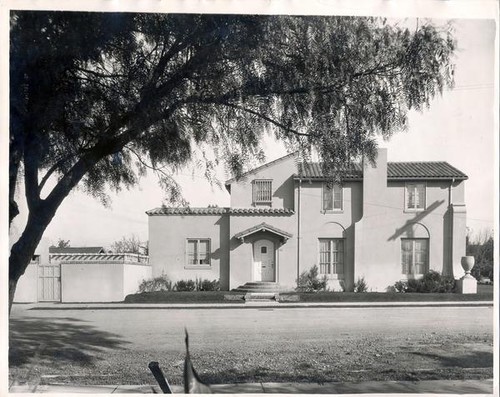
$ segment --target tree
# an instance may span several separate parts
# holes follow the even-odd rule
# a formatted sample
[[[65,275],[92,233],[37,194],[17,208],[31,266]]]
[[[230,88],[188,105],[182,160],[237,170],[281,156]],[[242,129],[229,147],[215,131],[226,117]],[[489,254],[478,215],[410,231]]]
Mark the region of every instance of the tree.
[[[66,240],[59,238],[57,243],[57,247],[60,248],[65,248],[70,247],[70,240]]]
[[[24,230],[12,247],[9,260],[9,298],[12,303],[16,286],[44,232],[65,197],[78,185],[97,198],[106,201],[105,186],[117,190],[135,185],[148,169],[155,172],[171,200],[180,200],[180,191],[172,177],[172,170],[190,161],[194,147],[212,148],[214,156],[205,158],[205,176],[212,180],[214,168],[223,162],[235,176],[240,176],[248,159],[264,159],[260,143],[263,132],[270,131],[291,149],[300,150],[306,158],[314,147],[318,151],[326,171],[334,178],[358,156],[366,155],[373,161],[376,151],[375,136],[388,136],[406,127],[408,109],[420,110],[430,105],[432,98],[453,82],[453,67],[451,60],[455,45],[449,29],[441,30],[431,24],[421,24],[414,30],[392,26],[377,18],[266,16],[51,12],[14,11],[11,15],[10,48],[10,121],[9,225],[19,212],[16,191],[19,181],[23,181],[29,217]]]
[[[466,255],[474,256],[475,260],[475,264],[470,273],[478,280],[484,277],[486,277],[493,281],[494,273],[494,241],[492,231],[483,228],[474,238],[469,232],[466,237]]]
[[[139,239],[135,234],[130,236],[124,236],[119,240],[114,242],[111,246],[111,250],[116,253],[123,253],[146,254],[148,253],[147,242],[143,243]]]

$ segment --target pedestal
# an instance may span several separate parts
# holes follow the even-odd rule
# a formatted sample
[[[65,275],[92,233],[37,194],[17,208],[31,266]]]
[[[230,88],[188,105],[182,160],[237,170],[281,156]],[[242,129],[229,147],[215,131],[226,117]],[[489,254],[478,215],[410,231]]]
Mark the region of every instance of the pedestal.
[[[468,274],[464,276],[459,280],[458,281],[458,285],[459,293],[466,294],[473,294],[477,293],[477,281],[474,277],[469,274]]]

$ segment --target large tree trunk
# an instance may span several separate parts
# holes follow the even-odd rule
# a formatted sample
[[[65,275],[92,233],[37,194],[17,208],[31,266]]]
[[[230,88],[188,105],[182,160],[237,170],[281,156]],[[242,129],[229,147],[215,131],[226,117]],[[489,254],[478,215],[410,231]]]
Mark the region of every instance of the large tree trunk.
[[[14,299],[15,294],[18,280],[11,279],[9,276],[9,314],[10,316],[13,301]]]
[[[10,313],[18,280],[24,273],[31,261],[37,247],[47,227],[52,219],[55,212],[41,206],[38,211],[29,214],[28,220],[25,228],[21,236],[16,243],[12,246],[9,259],[9,315]]]
[[[9,259],[9,315],[11,309],[18,280],[24,273],[31,260],[40,241],[47,227],[50,223],[60,205],[70,192],[79,182],[88,170],[109,153],[103,152],[92,153],[80,159],[63,177],[52,190],[45,200],[40,200],[38,194],[38,182],[35,188],[32,185],[32,194],[36,194],[36,197],[30,196],[28,187],[26,193],[28,203],[29,213],[27,224],[21,236],[16,243],[12,246]],[[29,180],[30,174],[26,171],[25,176],[25,180]],[[31,177],[37,182],[36,171]]]

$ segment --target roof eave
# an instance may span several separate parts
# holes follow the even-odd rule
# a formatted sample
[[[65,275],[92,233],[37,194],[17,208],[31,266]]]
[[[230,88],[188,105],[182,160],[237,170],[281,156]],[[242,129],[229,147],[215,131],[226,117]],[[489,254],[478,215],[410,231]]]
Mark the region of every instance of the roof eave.
[[[424,181],[431,180],[442,180],[449,181],[453,180],[458,181],[467,180],[469,176],[446,176],[432,177],[428,176],[424,177],[420,176],[395,176],[397,177],[392,176],[388,176],[386,180],[395,181],[420,180]]]
[[[299,176],[295,176],[292,178],[296,181],[309,181],[307,180],[316,181],[330,181],[331,179],[332,178],[324,177],[319,177]],[[345,182],[352,181],[361,181],[364,179],[361,177],[344,177],[346,178],[341,178],[341,181],[347,181]]]

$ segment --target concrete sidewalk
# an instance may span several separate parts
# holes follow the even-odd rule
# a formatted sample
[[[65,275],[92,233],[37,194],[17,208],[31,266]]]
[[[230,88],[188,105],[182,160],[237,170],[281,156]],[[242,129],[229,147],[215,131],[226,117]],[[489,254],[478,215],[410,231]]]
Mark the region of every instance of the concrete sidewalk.
[[[485,380],[438,380],[416,381],[373,381],[354,383],[326,383],[322,384],[314,383],[251,383],[216,385],[211,385],[213,392],[223,394],[239,393],[254,394],[270,393],[291,394],[359,394],[363,393],[376,394],[396,393],[403,394],[419,393],[432,394],[493,394],[493,379]],[[28,386],[24,385],[11,386],[9,392],[14,393],[103,393],[108,394],[113,393],[133,393],[137,394],[162,393],[158,385],[111,385],[89,386],[51,385]],[[173,393],[183,393],[183,386],[172,386]]]
[[[270,301],[258,302],[253,301],[245,303],[141,303],[124,303],[120,302],[112,303],[49,303],[15,304],[24,307],[29,310],[112,310],[135,309],[207,309],[262,308],[262,307],[283,309],[307,307],[344,308],[388,307],[493,307],[493,301],[451,301],[429,302],[315,302],[304,302],[282,303]]]

